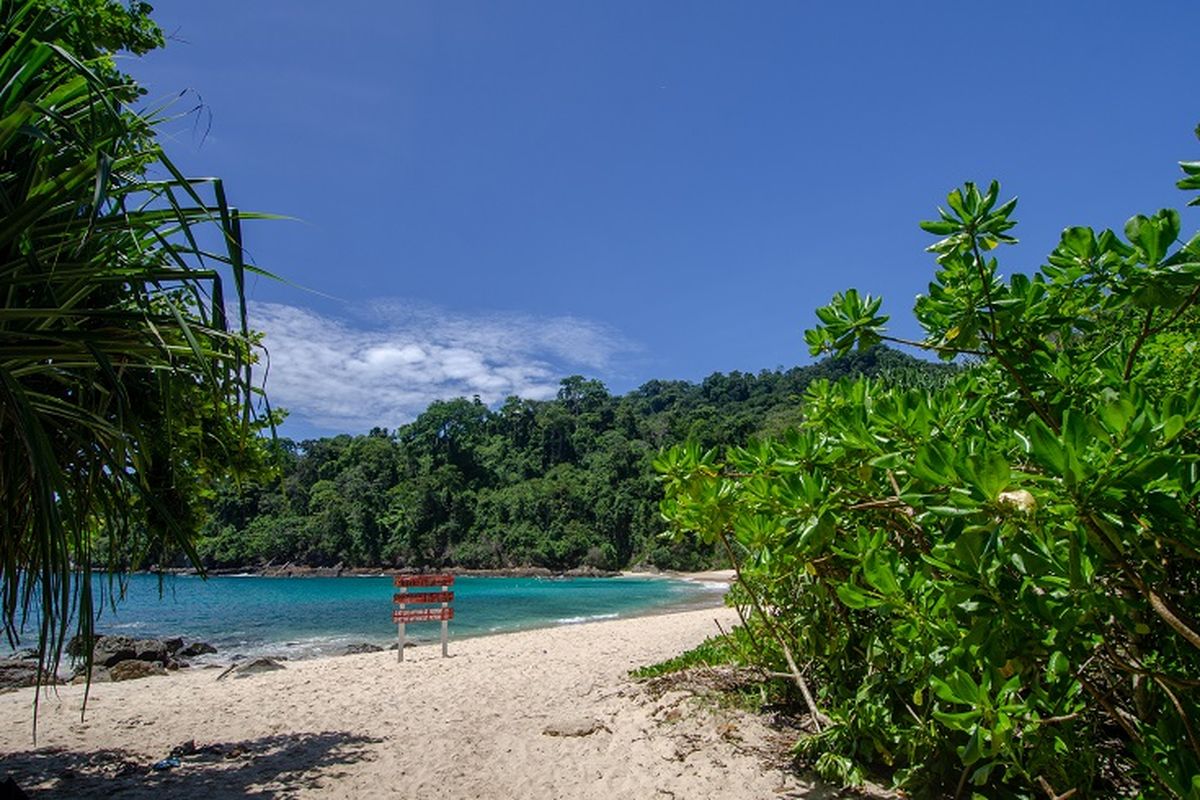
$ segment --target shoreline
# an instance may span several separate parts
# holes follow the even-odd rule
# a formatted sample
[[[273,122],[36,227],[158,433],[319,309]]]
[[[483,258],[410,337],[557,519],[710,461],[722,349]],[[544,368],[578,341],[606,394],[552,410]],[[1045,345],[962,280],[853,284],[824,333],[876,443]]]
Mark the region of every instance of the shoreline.
[[[690,703],[677,691],[656,698],[627,676],[630,669],[671,658],[736,623],[735,611],[720,607],[484,636],[451,643],[450,657],[442,659],[439,646],[420,646],[406,652],[403,664],[390,652],[291,662],[279,671],[217,681],[216,670],[196,670],[140,680],[92,685],[85,718],[79,721],[84,686],[61,686],[43,691],[36,748],[30,741],[33,689],[0,695],[0,747],[6,766],[29,796],[127,797],[283,795],[301,797],[408,797],[424,792],[451,797],[592,798],[674,796],[725,799],[732,785],[748,796],[773,796],[779,788],[804,789],[791,774],[767,767],[748,744],[761,734],[756,718]],[[173,752],[178,762],[152,770]]]
[[[736,577],[734,569],[715,569],[691,572],[672,570],[632,570],[604,571],[586,568],[555,572],[545,568],[517,568],[493,570],[481,570],[456,568],[423,572],[408,570],[382,570],[362,568],[342,569],[306,567],[294,572],[281,572],[274,570],[219,569],[200,572],[191,568],[174,568],[162,570],[137,570],[122,574],[128,576],[164,577],[195,577],[203,579],[221,577],[300,578],[318,577],[327,578],[384,578],[402,575],[437,574],[451,575],[457,578],[547,578],[551,579],[610,578],[674,579],[695,582],[717,582],[731,584]],[[107,575],[111,574],[98,569],[93,574]]]
[[[340,564],[329,567],[310,566],[288,562],[281,565],[268,564],[251,566],[210,568],[202,571],[190,566],[155,568],[132,571],[128,574],[219,577],[224,576],[288,577],[385,577],[395,575],[430,574],[445,574],[463,577],[615,577],[629,574],[666,575],[671,571],[649,570],[606,570],[593,567],[581,566],[565,570],[553,570],[549,568],[532,566],[480,569],[460,567],[430,568],[344,567]]]
[[[352,635],[293,640],[287,637],[254,643],[231,644],[211,635],[175,628],[149,629],[144,633],[120,627],[108,629],[102,624],[97,631],[97,636],[126,636],[134,639],[163,641],[180,637],[187,643],[199,642],[212,643],[221,648],[218,652],[188,658],[182,673],[215,667],[225,667],[263,657],[290,663],[345,657],[346,649],[363,645],[395,651],[395,628],[387,635]],[[713,587],[713,591],[638,610],[596,614],[587,616],[540,620],[497,629],[462,629],[450,623],[450,643],[518,633],[578,626],[598,622],[628,620],[699,610],[714,610],[724,608],[724,598],[733,575],[733,570],[688,573],[676,572],[645,573],[641,572],[625,572],[610,576],[614,580],[673,580]],[[441,636],[435,630],[421,628],[409,632],[409,641],[419,646],[439,640]],[[69,681],[72,675],[66,658],[58,672],[60,680]],[[471,577],[492,577],[472,573]],[[2,657],[12,657],[19,649]],[[725,586],[722,591],[715,587],[719,584]],[[239,576],[212,576],[226,578]]]

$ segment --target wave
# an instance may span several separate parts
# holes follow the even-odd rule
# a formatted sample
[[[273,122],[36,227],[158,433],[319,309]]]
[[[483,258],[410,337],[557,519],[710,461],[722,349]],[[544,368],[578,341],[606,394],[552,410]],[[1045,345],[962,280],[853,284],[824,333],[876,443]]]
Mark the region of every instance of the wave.
[[[617,613],[604,613],[591,615],[560,618],[555,620],[555,624],[577,624],[602,620],[615,619],[621,616]]]

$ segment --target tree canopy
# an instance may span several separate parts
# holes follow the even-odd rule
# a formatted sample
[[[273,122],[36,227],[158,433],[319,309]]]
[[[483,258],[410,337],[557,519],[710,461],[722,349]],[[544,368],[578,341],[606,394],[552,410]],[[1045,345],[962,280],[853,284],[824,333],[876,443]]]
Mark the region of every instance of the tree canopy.
[[[213,568],[251,568],[269,563],[332,567],[454,566],[487,569],[534,566],[562,570],[583,566],[612,570],[641,562],[665,568],[700,568],[712,563],[712,547],[664,540],[658,505],[662,493],[651,464],[660,447],[693,439],[709,446],[732,444],[786,427],[799,419],[799,399],[811,382],[862,373],[886,382],[937,382],[955,369],[910,358],[894,350],[879,348],[784,371],[714,374],[699,383],[652,381],[623,396],[613,396],[601,382],[574,375],[563,380],[555,399],[535,401],[511,397],[495,409],[465,398],[434,402],[412,422],[390,432],[379,428],[364,436],[340,436],[283,444],[277,478],[247,488],[231,487],[217,496],[197,547],[205,562]]]

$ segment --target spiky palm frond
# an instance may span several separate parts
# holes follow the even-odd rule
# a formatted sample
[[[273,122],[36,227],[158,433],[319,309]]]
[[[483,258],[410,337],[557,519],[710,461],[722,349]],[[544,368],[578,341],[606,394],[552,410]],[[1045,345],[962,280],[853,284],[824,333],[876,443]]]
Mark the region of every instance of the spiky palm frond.
[[[156,120],[129,110],[139,89],[114,68],[109,52],[84,44],[91,22],[69,3],[7,0],[0,5],[0,513],[4,514],[0,539],[1,614],[7,638],[15,645],[25,624],[35,619],[43,673],[55,670],[72,628],[90,639],[95,606],[106,582],[93,583],[92,569],[117,572],[178,551],[199,563],[193,546],[193,506],[196,493],[211,475],[247,462],[256,446],[251,371],[253,338],[247,328],[241,215],[227,203],[220,180],[186,180],[155,143]],[[131,16],[145,30],[145,9],[111,5],[107,10],[125,25]],[[228,298],[238,313],[232,325],[225,315]],[[233,279],[232,299],[225,296],[224,277]]]

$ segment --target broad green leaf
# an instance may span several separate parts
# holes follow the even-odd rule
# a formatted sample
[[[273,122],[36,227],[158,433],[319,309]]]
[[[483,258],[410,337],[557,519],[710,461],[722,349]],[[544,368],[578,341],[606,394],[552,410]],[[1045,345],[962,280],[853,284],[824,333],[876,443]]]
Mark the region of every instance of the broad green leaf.
[[[900,587],[891,565],[886,557],[877,550],[869,551],[863,561],[863,574],[865,579],[884,596],[893,596],[899,594]]]
[[[975,710],[960,712],[948,712],[935,709],[932,713],[933,717],[947,727],[954,730],[965,731],[974,730],[983,713]]]
[[[1065,473],[1067,466],[1067,457],[1057,435],[1040,419],[1036,417],[1030,417],[1026,425],[1026,429],[1031,445],[1031,454],[1034,458],[1058,475]]]
[[[984,456],[971,458],[969,462],[970,470],[977,489],[990,501],[995,501],[998,495],[1008,486],[1010,479],[1010,468],[1006,459],[998,453],[990,453]]]
[[[1100,406],[1099,411],[1100,415],[1108,429],[1116,434],[1123,433],[1129,423],[1137,413],[1137,409],[1127,397],[1123,396]]]
[[[879,599],[866,593],[851,583],[845,582],[837,584],[836,593],[841,602],[853,609],[860,609],[878,606],[882,603]]]
[[[1179,415],[1173,415],[1164,420],[1162,424],[1163,436],[1163,443],[1167,444],[1174,440],[1185,428],[1186,423],[1183,417]]]

